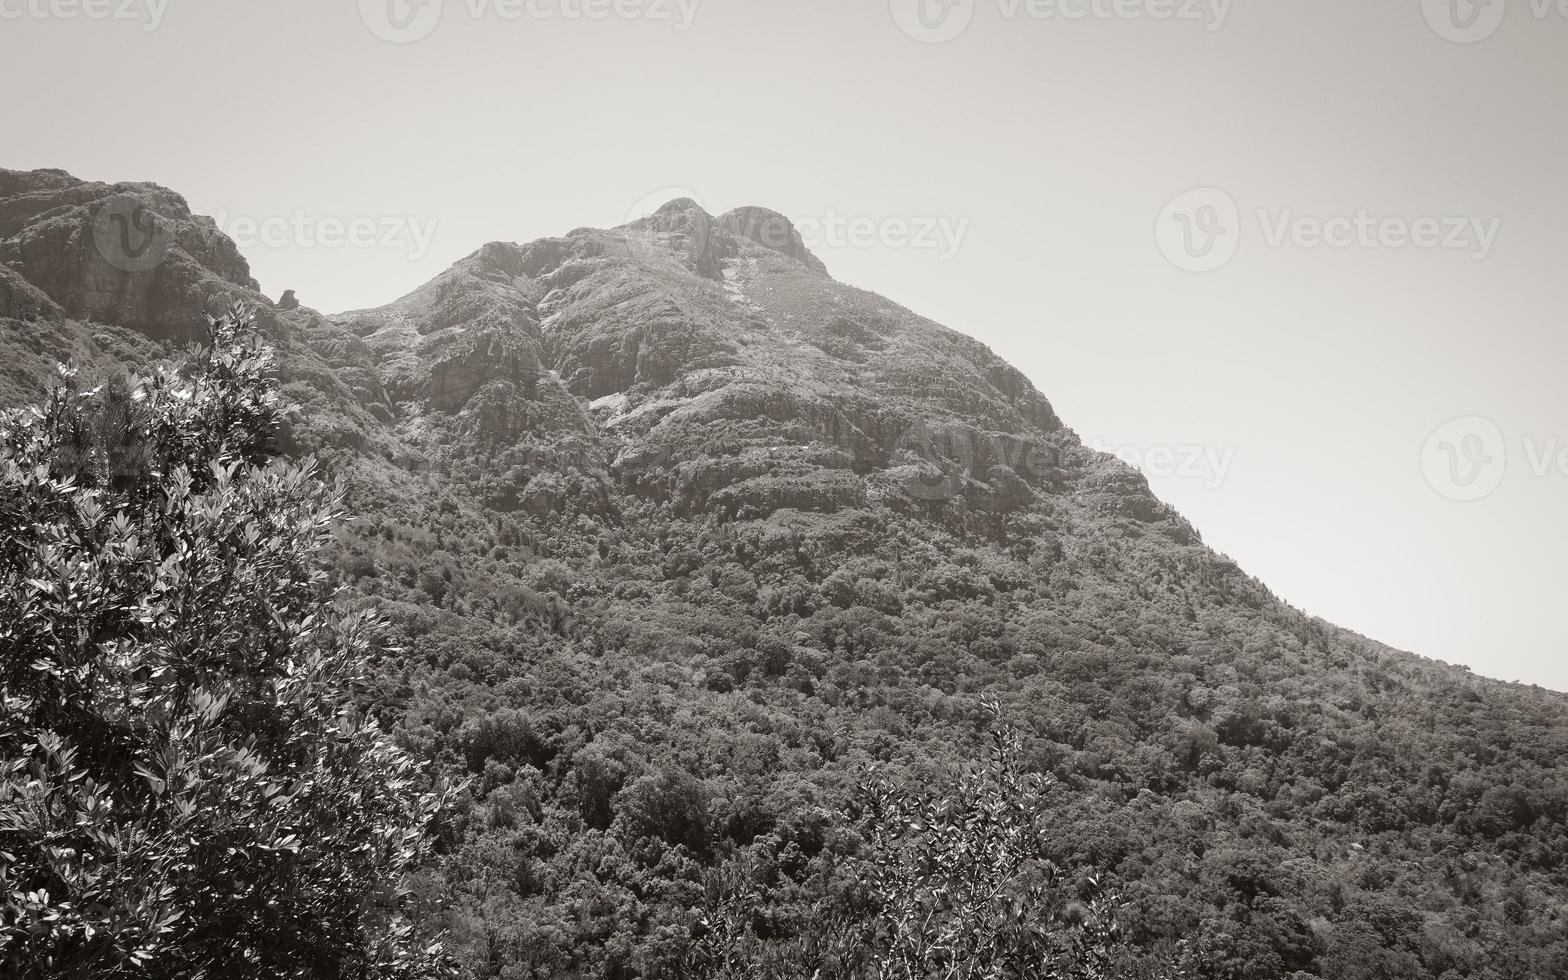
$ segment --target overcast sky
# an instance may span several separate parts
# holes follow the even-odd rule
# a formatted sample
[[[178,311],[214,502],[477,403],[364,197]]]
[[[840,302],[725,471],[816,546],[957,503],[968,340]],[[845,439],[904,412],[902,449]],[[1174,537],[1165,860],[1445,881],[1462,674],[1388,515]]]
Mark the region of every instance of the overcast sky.
[[[892,0],[207,0],[0,0],[0,84],[7,93],[0,166],[64,168],[86,179],[156,181],[179,191],[240,241],[263,288],[329,312],[388,303],[489,239],[519,241],[620,222],[685,193],[715,212],[760,203],[796,218],[834,274],[982,339],[1024,371],[1086,440],[1132,459],[1208,539],[1295,605],[1396,646],[1500,676],[1568,690],[1559,613],[1568,602],[1568,396],[1564,315],[1568,302],[1568,14],[1539,0],[1311,0]]]

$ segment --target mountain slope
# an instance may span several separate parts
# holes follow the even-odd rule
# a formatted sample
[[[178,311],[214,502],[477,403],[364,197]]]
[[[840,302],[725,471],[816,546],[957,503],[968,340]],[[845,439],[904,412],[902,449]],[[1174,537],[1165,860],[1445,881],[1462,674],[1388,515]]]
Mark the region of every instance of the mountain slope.
[[[0,173],[0,397],[11,403],[37,393],[50,358],[136,366],[193,337],[201,308],[241,298],[259,303],[297,414],[285,448],[318,454],[349,481],[364,520],[341,534],[341,578],[394,616],[402,648],[369,698],[410,749],[477,777],[472,804],[448,833],[450,868],[421,887],[448,899],[455,941],[476,973],[500,976],[673,976],[703,896],[738,878],[767,895],[767,933],[802,930],[851,841],[836,815],[868,764],[893,763],[912,780],[935,784],[980,751],[992,699],[1029,733],[1030,764],[1054,775],[1062,864],[1104,869],[1128,902],[1128,931],[1140,942],[1192,938],[1207,977],[1540,977],[1566,975],[1568,699],[1405,655],[1296,612],[1212,550],[1123,463],[1085,448],[1028,380],[977,342],[832,278],[781,215],[754,207],[715,217],[684,200],[617,230],[584,229],[531,244],[490,243],[389,306],[335,315],[275,307],[261,296],[233,245],[161,187],[80,183],[56,171]]]

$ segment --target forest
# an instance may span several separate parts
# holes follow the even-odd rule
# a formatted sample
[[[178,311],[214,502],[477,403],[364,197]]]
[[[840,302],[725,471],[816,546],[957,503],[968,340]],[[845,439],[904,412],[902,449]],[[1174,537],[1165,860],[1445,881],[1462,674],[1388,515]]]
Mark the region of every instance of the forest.
[[[387,308],[332,316],[262,298],[234,244],[157,186],[87,184],[58,171],[0,174],[0,814],[0,974],[22,978],[607,978],[1192,978],[1196,980],[1527,980],[1568,975],[1568,698],[1399,652],[1293,609],[1203,540],[1132,468],[1084,446],[1025,377],[977,342],[830,278],[793,237],[782,251],[747,237],[767,213],[714,217],[683,200],[631,225],[520,245],[492,242]],[[88,243],[96,209],[138,200],[158,212],[177,245],[154,272],[109,269]]]
[[[274,456],[282,410],[267,351],[241,317],[214,320],[212,345],[179,368],[87,384],[66,370],[47,401],[0,422],[5,720],[0,730],[0,957],[10,976],[979,977],[1542,977],[1568,972],[1557,915],[1563,863],[1562,701],[1422,665],[1286,609],[1223,561],[1067,506],[1023,514],[985,532],[884,506],[721,518],[636,499],[608,512],[602,492],[567,486],[565,512],[534,518],[484,504],[517,455],[439,462],[446,487],[431,501],[324,474],[349,467]]]

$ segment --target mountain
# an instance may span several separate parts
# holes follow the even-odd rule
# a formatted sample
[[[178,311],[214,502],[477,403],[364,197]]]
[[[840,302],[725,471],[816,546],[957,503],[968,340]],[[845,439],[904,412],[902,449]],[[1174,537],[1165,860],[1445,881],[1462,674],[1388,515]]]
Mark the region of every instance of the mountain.
[[[100,370],[142,366],[199,337],[202,310],[254,302],[295,414],[281,447],[315,455],[346,482],[362,520],[339,533],[338,577],[392,616],[399,649],[365,699],[413,753],[475,779],[465,810],[442,834],[449,862],[421,883],[468,967],[482,976],[673,977],[705,898],[742,887],[764,897],[752,929],[763,938],[801,932],[853,842],[840,814],[868,767],[881,763],[916,785],[937,786],[982,752],[994,705],[1025,731],[1027,764],[1051,776],[1059,864],[1099,874],[1124,900],[1127,934],[1140,945],[1188,939],[1199,977],[1568,977],[1567,698],[1401,653],[1298,612],[1212,549],[1124,463],[1086,448],[1027,379],[976,341],[833,278],[781,214],[755,207],[713,217],[686,199],[616,230],[585,229],[528,244],[488,243],[406,297],[379,308],[331,315],[262,297],[235,245],[163,187],[81,182],[59,171],[0,172],[0,403],[36,398],[62,358]]]

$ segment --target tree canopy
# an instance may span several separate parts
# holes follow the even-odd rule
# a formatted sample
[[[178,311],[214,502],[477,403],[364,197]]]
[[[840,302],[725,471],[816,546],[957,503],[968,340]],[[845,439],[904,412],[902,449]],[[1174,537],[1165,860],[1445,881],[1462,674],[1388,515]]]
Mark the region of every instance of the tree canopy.
[[[444,972],[441,948],[414,922],[406,877],[431,852],[430,828],[451,797],[353,705],[378,647],[379,620],[329,585],[322,551],[345,516],[340,488],[327,486],[310,463],[275,459],[270,452],[282,415],[266,349],[242,309],[210,322],[210,343],[189,363],[84,389],[68,368],[43,405],[0,416],[0,974],[25,978],[414,978]]]

